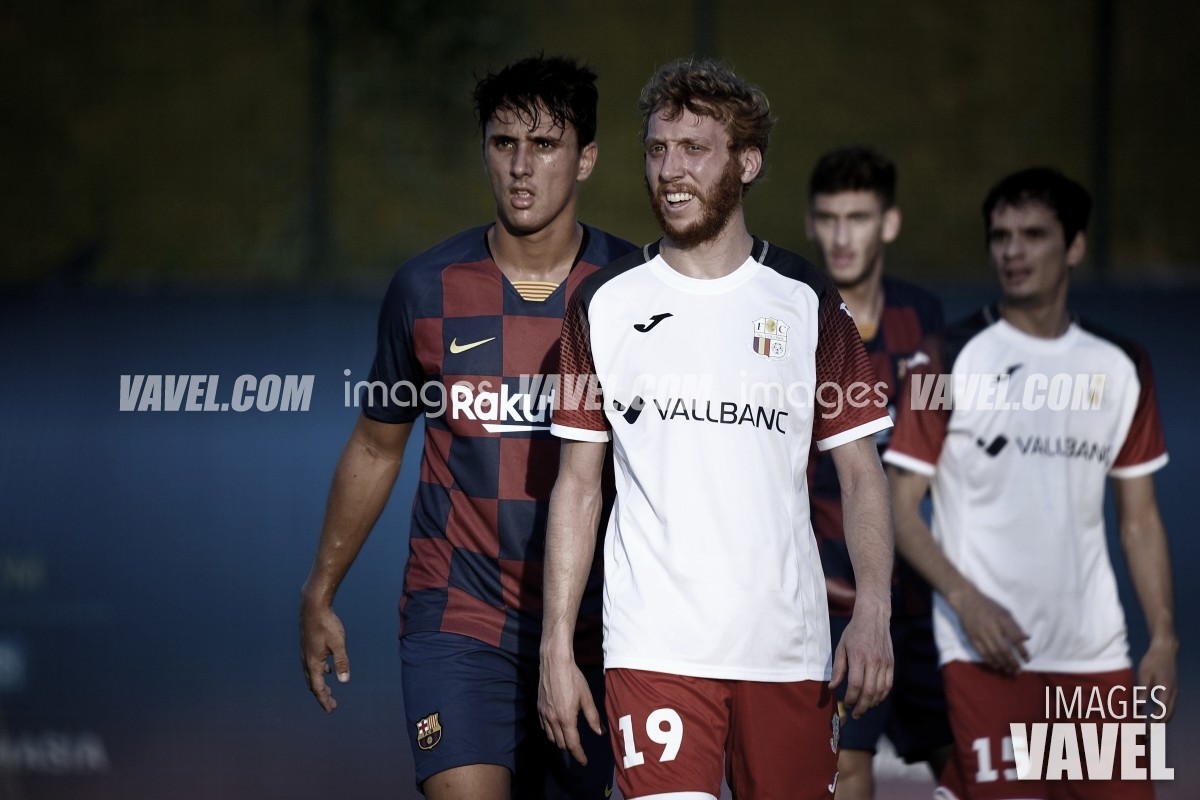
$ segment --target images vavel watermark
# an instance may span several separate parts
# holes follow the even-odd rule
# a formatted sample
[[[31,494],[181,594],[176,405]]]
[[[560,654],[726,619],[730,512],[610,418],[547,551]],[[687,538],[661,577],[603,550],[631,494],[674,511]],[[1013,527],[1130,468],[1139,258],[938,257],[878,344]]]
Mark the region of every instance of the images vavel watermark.
[[[126,412],[241,412],[309,411],[316,375],[272,374],[263,375],[243,374],[232,380],[228,391],[218,374],[121,374],[120,379],[119,411]]]
[[[352,371],[347,369],[343,386],[345,407],[420,408],[427,416],[484,421],[489,431],[517,430],[514,426],[548,427],[552,409],[625,411],[629,406],[656,408],[663,420],[686,417],[698,421],[724,422],[731,415],[739,422],[778,418],[793,409],[812,409],[827,419],[835,416],[847,408],[886,407],[885,383],[854,382],[850,384],[799,382],[788,384],[750,380],[745,374],[728,386],[710,374],[676,373],[642,374],[628,378],[616,375],[528,374],[513,377],[427,381],[418,385],[410,381],[352,380]]]
[[[1018,780],[1121,780],[1134,781],[1174,779],[1174,769],[1166,765],[1166,745],[1167,689],[1163,686],[1115,686],[1105,692],[1095,686],[1088,695],[1079,687],[1068,693],[1061,687],[1047,687],[1045,694],[1045,722],[1010,723],[1013,771]]]

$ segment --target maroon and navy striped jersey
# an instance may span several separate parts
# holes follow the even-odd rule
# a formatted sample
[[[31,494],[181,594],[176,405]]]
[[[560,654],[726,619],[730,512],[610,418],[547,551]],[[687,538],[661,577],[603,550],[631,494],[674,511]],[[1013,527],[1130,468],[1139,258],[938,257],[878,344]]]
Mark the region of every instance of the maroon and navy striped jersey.
[[[890,415],[895,418],[895,400],[903,381],[906,361],[918,348],[925,336],[942,327],[944,321],[942,303],[932,294],[908,282],[885,276],[883,280],[884,306],[874,336],[863,343],[878,380],[883,382]],[[855,587],[853,570],[844,535],[840,486],[831,456],[814,449],[809,466],[809,477],[813,527],[820,550],[829,598],[830,614],[836,616],[850,616],[853,610]],[[903,560],[897,558],[893,597],[893,616],[898,619],[930,614],[930,588]],[[892,433],[890,428],[877,433],[876,439],[882,454]]]
[[[363,414],[377,421],[403,424],[425,417],[424,447],[411,521],[409,555],[400,607],[401,635],[422,630],[460,633],[517,654],[536,655],[541,635],[544,536],[550,492],[557,473],[560,442],[548,432],[558,365],[560,331],[567,300],[580,280],[633,249],[633,245],[585,225],[583,244],[568,278],[544,300],[525,300],[499,269],[487,248],[486,226],[464,231],[409,261],[396,272],[383,302],[378,329],[377,352],[362,401]],[[599,663],[601,584],[597,559],[581,607],[577,643],[581,663]]]

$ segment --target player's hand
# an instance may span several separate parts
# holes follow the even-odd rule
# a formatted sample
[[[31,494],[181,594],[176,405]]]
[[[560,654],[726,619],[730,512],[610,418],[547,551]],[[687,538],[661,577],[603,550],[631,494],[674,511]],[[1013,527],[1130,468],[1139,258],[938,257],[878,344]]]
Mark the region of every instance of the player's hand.
[[[845,678],[848,682],[844,703],[855,719],[885,699],[892,686],[894,661],[886,606],[874,609],[863,604],[861,609],[857,604],[853,615],[835,651],[830,686],[835,689]]]
[[[332,712],[337,705],[325,676],[335,671],[340,684],[350,681],[350,668],[346,650],[344,626],[329,606],[302,604],[300,623],[300,640],[302,663],[310,689],[326,713]]]
[[[578,718],[581,711],[592,730],[598,735],[603,734],[599,712],[594,702],[586,680],[574,661],[573,657],[553,658],[543,655],[538,696],[538,709],[541,725],[548,738],[560,748],[568,751],[580,764],[587,765],[587,758],[580,740],[578,728]]]
[[[1029,654],[1024,644],[1029,636],[1020,626],[1006,608],[972,587],[966,590],[958,597],[951,599],[951,603],[958,615],[969,640],[986,664],[997,670],[1010,674],[1019,672],[1023,664],[1029,661]]]
[[[1178,646],[1177,642],[1151,639],[1148,649],[1138,666],[1137,677],[1137,685],[1150,688],[1151,693],[1146,711],[1156,722],[1167,722],[1173,714],[1178,693],[1178,681],[1176,661]],[[1166,708],[1164,717],[1158,717],[1165,712],[1155,702],[1160,701]],[[1161,686],[1166,691],[1154,689]]]

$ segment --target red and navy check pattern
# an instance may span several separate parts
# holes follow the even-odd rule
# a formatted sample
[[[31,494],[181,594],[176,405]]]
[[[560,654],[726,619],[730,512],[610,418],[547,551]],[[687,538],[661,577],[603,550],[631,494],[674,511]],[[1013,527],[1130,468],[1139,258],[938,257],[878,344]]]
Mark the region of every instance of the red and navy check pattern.
[[[558,373],[558,344],[566,301],[580,281],[603,265],[631,250],[632,246],[599,230],[587,228],[580,256],[567,281],[543,301],[525,301],[498,269],[486,246],[486,227],[466,231],[408,262],[398,271],[386,295],[380,317],[377,353],[369,378],[391,386],[402,380],[425,389],[426,404],[412,409],[363,401],[363,413],[374,420],[405,424],[424,414],[426,427],[419,481],[413,508],[408,565],[400,607],[402,632],[439,631],[463,634],[514,653],[536,656],[541,632],[543,553],[549,495],[557,473],[559,442],[549,434],[550,402],[545,377]],[[580,663],[600,663],[601,578],[597,559],[583,599],[578,627]]]
[[[907,282],[884,277],[885,305],[874,337],[863,344],[878,380],[885,382],[888,405],[893,406],[903,380],[906,361],[918,348],[925,336],[943,326],[942,304],[934,295]],[[847,616],[852,615],[855,593],[854,575],[844,534],[840,484],[830,455],[813,448],[808,471],[813,526],[821,556],[829,595],[830,615]],[[893,597],[893,616],[899,618],[928,615],[931,601],[929,585],[901,560],[897,558]],[[882,453],[892,429],[887,429],[878,438]]]

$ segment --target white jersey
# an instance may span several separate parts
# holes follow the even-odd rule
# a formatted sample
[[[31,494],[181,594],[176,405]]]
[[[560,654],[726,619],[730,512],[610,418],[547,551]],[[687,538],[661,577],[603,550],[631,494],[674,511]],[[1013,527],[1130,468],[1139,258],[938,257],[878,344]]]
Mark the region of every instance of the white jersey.
[[[986,310],[932,338],[910,362],[910,378],[897,403],[900,415],[885,462],[932,477],[933,534],[952,563],[986,595],[1006,607],[1030,638],[1026,643],[1031,657],[1026,669],[1051,672],[1101,672],[1130,666],[1125,621],[1107,548],[1103,506],[1106,477],[1137,477],[1160,469],[1167,461],[1148,362],[1138,347],[1075,322],[1057,339],[1031,337],[1001,319],[995,309]],[[941,661],[983,661],[967,639],[957,615],[940,595],[935,598],[935,627]]]
[[[605,542],[604,633],[605,665],[710,678],[767,681],[828,680],[831,660],[825,584],[810,522],[805,472],[812,443],[825,450],[891,426],[858,334],[836,291],[810,262],[755,239],[751,258],[729,275],[713,280],[688,279],[663,262],[654,244],[599,272],[580,287],[564,320],[557,405],[552,432],[569,439],[613,442],[617,495]]]

